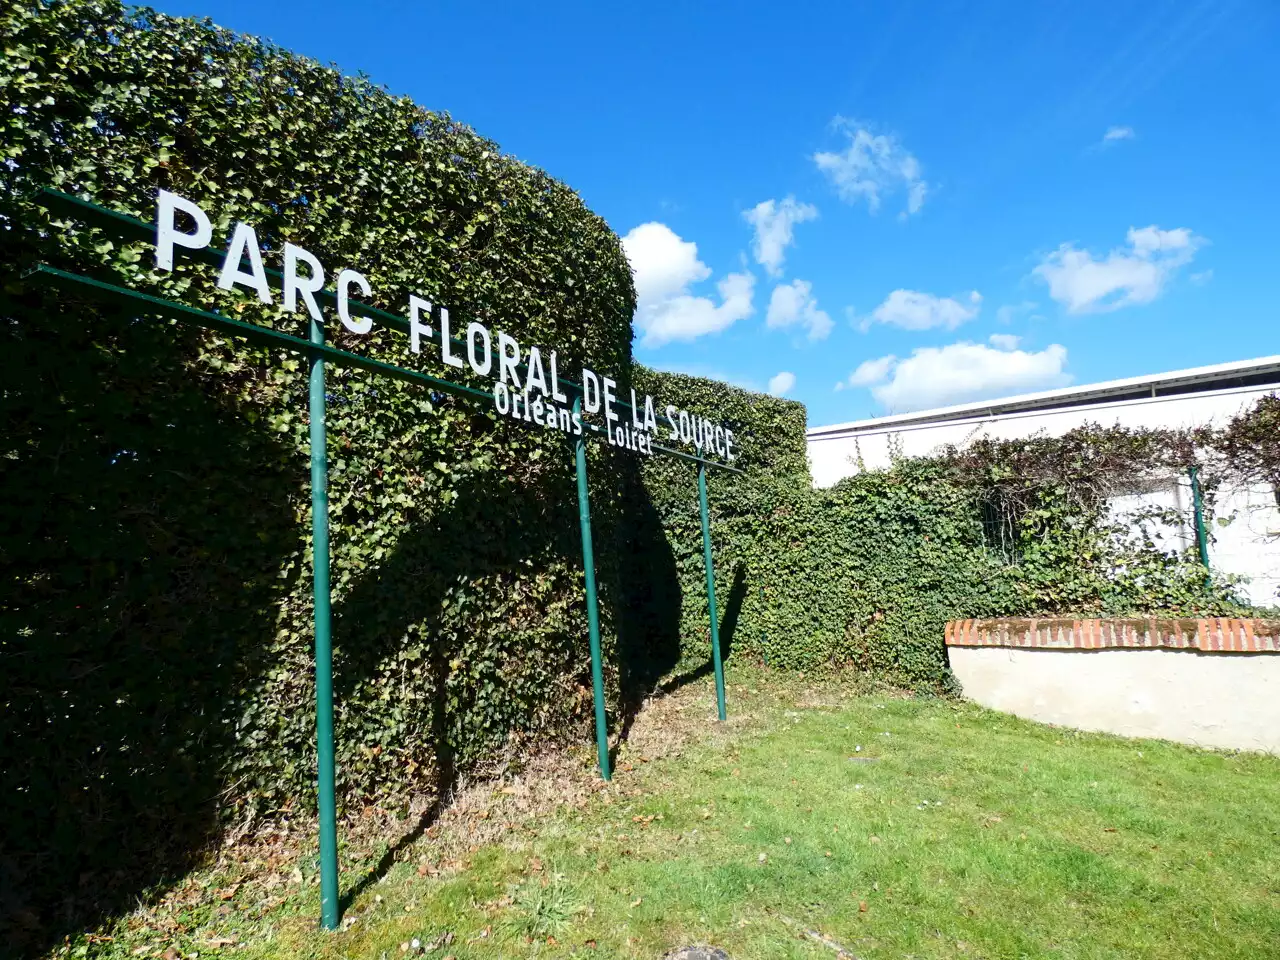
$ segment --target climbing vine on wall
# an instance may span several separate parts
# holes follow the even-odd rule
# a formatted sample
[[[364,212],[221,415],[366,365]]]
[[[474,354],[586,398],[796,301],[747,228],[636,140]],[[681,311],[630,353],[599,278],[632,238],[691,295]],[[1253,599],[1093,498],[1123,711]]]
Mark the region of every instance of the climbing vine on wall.
[[[1042,436],[1012,441],[983,440],[918,459],[898,458],[889,470],[859,473],[828,490],[813,490],[797,456],[803,436],[803,410],[798,404],[748,394],[710,381],[648,373],[662,380],[660,391],[706,405],[722,404],[743,422],[743,433],[769,442],[774,470],[757,469],[743,480],[713,478],[711,497],[722,602],[733,648],[779,667],[855,666],[909,686],[943,691],[952,687],[942,642],[942,625],[951,618],[1063,614],[1085,616],[1144,614],[1227,615],[1245,612],[1229,576],[1207,576],[1193,547],[1171,548],[1165,532],[1191,523],[1178,511],[1147,509],[1137,516],[1116,514],[1111,506],[1118,497],[1165,488],[1185,478],[1188,466],[1199,463],[1209,513],[1220,485],[1264,477],[1276,398],[1268,397],[1222,432],[1137,430],[1091,426],[1054,438]],[[651,465],[644,472],[669,532],[686,525],[676,550],[683,596],[697,597],[701,572],[687,491],[680,500],[669,466]],[[698,605],[684,611],[682,634],[686,659],[695,663],[706,657],[706,612]]]

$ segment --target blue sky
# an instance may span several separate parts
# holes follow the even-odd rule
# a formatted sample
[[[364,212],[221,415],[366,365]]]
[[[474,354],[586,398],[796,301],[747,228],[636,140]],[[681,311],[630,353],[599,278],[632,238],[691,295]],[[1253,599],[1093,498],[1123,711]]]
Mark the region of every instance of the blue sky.
[[[1278,353],[1280,258],[1280,7],[1271,0],[992,2],[703,3],[699,4],[330,2],[177,0],[156,4],[163,12],[204,17],[371,78],[429,108],[444,110],[570,185],[624,237],[642,299],[636,318],[637,358],[656,367],[716,377],[804,401],[811,425]]]

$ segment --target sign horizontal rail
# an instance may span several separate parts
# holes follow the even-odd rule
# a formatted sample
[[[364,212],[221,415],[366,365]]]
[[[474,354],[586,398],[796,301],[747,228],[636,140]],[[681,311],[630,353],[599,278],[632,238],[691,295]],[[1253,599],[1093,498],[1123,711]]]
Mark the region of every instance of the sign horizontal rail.
[[[452,393],[491,401],[491,393],[337,349],[328,345],[314,344],[307,340],[265,327],[213,313],[66,271],[41,263],[26,275],[30,278],[45,282],[54,281],[72,287],[78,287],[98,299],[124,303],[143,309],[161,313],[181,322],[188,322],[267,346],[281,347],[303,354],[318,353],[333,362]]]
[[[259,325],[235,319],[43,264],[33,268],[26,276],[39,282],[53,282],[71,288],[78,288],[96,299],[121,303],[163,314],[173,319],[242,338],[261,345],[279,347],[304,355],[319,353],[332,362],[472,399],[492,401],[492,393],[324,345],[314,344],[307,340]],[[741,469],[655,444],[651,448],[669,456],[742,475]],[[597,435],[605,435],[605,428],[584,422],[583,429]]]

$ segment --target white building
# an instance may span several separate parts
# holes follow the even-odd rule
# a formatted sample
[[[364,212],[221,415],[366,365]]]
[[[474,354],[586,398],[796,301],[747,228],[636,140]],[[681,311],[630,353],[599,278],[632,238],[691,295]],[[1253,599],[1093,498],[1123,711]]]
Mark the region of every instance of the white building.
[[[925,456],[944,445],[962,446],[977,438],[1014,439],[1041,434],[1056,436],[1088,423],[1110,426],[1175,429],[1223,425],[1265,395],[1280,390],[1280,355],[1256,359],[890,416],[809,429],[806,442],[814,485],[825,488],[862,470],[886,469],[894,456]],[[1220,490],[1215,515],[1231,522],[1211,525],[1210,563],[1214,569],[1249,577],[1246,594],[1256,605],[1280,605],[1280,492],[1264,486]],[[1148,505],[1175,506],[1190,517],[1190,494],[1186,478],[1170,478],[1167,487],[1136,497],[1115,502],[1117,512]],[[1172,536],[1188,546],[1196,541],[1190,520]]]

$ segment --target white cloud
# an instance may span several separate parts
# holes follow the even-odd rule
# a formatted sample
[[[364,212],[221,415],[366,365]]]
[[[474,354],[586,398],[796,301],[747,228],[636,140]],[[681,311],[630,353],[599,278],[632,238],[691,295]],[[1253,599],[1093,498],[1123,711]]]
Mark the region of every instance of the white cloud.
[[[783,328],[799,325],[806,326],[810,340],[823,339],[828,336],[834,324],[829,315],[819,308],[811,292],[811,283],[798,279],[789,284],[779,284],[773,289],[766,316],[766,325],[771,328]]]
[[[768,385],[768,393],[779,397],[783,396],[793,388],[797,379],[793,373],[786,371],[781,371],[769,380]]]
[[[851,387],[863,387],[883,382],[887,377],[897,362],[897,358],[894,354],[879,358],[863,361],[847,379],[847,385]]]
[[[624,237],[622,243],[635,275],[635,283],[638,301],[642,304],[655,303],[680,293],[691,284],[708,278],[712,271],[698,259],[696,243],[684,241],[664,224],[652,221],[636,227]]]
[[[1210,281],[1213,277],[1213,269],[1190,274],[1189,278],[1195,285],[1202,285]]]
[[[771,199],[763,201],[742,215],[755,228],[753,251],[756,262],[761,265],[773,276],[780,276],[786,249],[793,241],[793,229],[796,224],[815,219],[818,215],[818,209],[813,205],[797,202],[794,196],[788,196],[781,202]]]
[[[969,293],[966,298],[968,305],[954,298],[943,298],[916,291],[900,289],[893,291],[860,325],[865,332],[874,322],[911,330],[923,330],[935,328],[953,329],[978,315],[982,298],[976,290]]]
[[[685,341],[722,330],[751,314],[755,277],[748,273],[731,273],[717,284],[720,302],[690,294],[689,287],[710,277],[712,270],[698,259],[696,244],[682,239],[663,223],[651,222],[635,227],[621,241],[634,272],[637,301],[634,325],[642,335],[642,344],[651,348],[673,341]]]
[[[1065,243],[1041,262],[1032,272],[1048,284],[1050,296],[1072,313],[1102,312],[1153,301],[1179,269],[1189,263],[1204,241],[1185,228],[1162,230],[1154,225],[1139,229],[1130,228],[1127,234],[1127,246],[1112,250],[1104,259]]]
[[[887,134],[876,135],[866,128],[837,117],[835,123],[849,138],[849,146],[843,153],[819,152],[812,157],[819,170],[827,176],[843,200],[852,204],[864,199],[873,213],[879,209],[882,195],[889,195],[901,190],[906,194],[906,206],[902,217],[918,213],[924,202],[930,186],[923,180],[920,162],[902,146],[894,136]]]
[[[1065,386],[1073,379],[1065,370],[1067,355],[1066,347],[1056,344],[1036,353],[1017,349],[1017,338],[996,334],[987,345],[964,341],[941,347],[919,348],[903,361],[891,356],[863,362],[848,378],[849,386],[870,386],[873,397],[887,412],[900,413]]]
[[[1104,144],[1110,143],[1122,140],[1134,139],[1136,135],[1133,129],[1127,126],[1111,126],[1105,133],[1102,139]]]
[[[991,335],[988,339],[990,344],[1002,350],[1012,350],[1016,349],[1020,342],[1021,338],[1015,335],[998,333]]]

